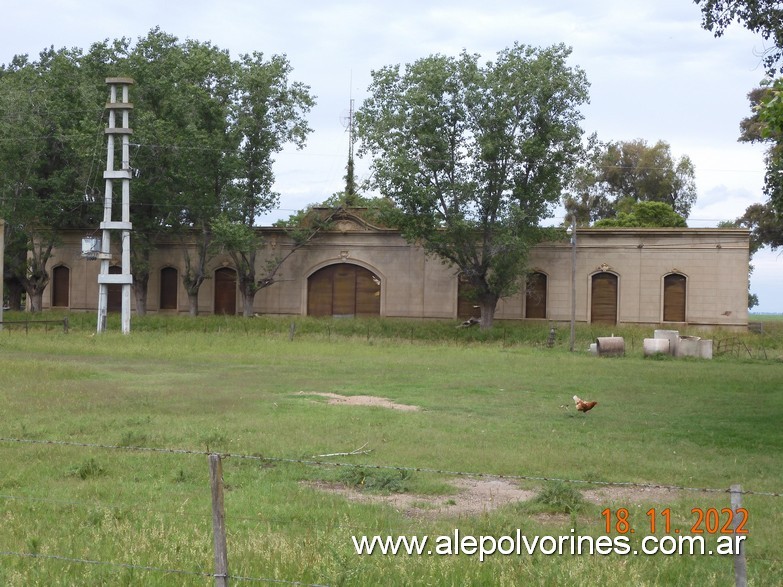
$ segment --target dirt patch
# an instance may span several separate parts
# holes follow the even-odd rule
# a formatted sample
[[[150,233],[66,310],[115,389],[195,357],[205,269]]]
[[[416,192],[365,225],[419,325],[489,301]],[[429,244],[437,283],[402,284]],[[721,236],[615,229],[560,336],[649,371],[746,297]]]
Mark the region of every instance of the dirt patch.
[[[598,488],[583,490],[582,494],[587,501],[600,505],[615,503],[625,507],[642,503],[671,503],[679,499],[682,493],[680,490],[661,487],[615,486],[606,486]]]
[[[535,492],[521,489],[511,482],[499,479],[491,480],[466,479],[457,479],[453,484],[457,490],[457,494],[446,496],[430,496],[411,494],[400,494],[382,495],[362,492],[338,483],[315,482],[307,485],[318,489],[339,494],[350,500],[365,503],[382,503],[390,506],[409,517],[430,518],[471,516],[478,515],[508,504],[530,499],[535,496]]]
[[[473,516],[488,512],[505,505],[529,500],[535,497],[539,491],[521,489],[513,482],[501,479],[487,479],[459,478],[452,482],[457,491],[454,495],[444,496],[429,496],[413,494],[399,494],[383,495],[359,491],[339,483],[316,482],[306,484],[318,490],[339,494],[352,501],[363,503],[379,503],[388,505],[404,515],[415,518],[431,518]],[[580,490],[586,501],[600,505],[616,503],[626,507],[643,503],[670,503],[680,498],[681,491],[663,488],[607,486],[596,489]],[[563,515],[543,514],[540,517],[553,519],[547,521],[567,520],[568,516]]]
[[[327,403],[337,405],[353,405],[385,408],[404,411],[418,411],[420,407],[412,405],[399,404],[385,398],[374,396],[363,395],[351,396],[345,396],[333,393],[315,392],[308,392],[300,391],[299,394],[304,395],[324,397],[328,399]]]

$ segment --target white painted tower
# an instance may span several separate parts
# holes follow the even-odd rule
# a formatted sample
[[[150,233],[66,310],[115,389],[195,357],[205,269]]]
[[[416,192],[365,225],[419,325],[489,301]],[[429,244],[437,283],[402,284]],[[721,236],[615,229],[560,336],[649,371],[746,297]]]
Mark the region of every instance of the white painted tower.
[[[132,175],[129,158],[129,140],[132,130],[129,126],[129,115],[133,106],[129,101],[129,87],[135,82],[129,78],[107,78],[106,82],[110,89],[110,97],[106,107],[108,111],[108,125],[105,131],[107,138],[107,161],[105,173],[104,218],[100,225],[102,232],[101,247],[97,257],[100,261],[97,333],[106,331],[106,318],[108,310],[108,285],[118,284],[122,286],[122,307],[121,314],[122,332],[125,334],[130,332],[132,278],[130,264],[130,233],[132,226],[130,219],[130,182]],[[120,236],[121,246],[121,273],[110,274],[112,234]],[[115,220],[113,208],[113,193],[118,181],[121,187],[121,207],[119,220]],[[121,143],[120,159],[117,161],[116,144],[118,137]],[[119,162],[119,169],[114,168]]]

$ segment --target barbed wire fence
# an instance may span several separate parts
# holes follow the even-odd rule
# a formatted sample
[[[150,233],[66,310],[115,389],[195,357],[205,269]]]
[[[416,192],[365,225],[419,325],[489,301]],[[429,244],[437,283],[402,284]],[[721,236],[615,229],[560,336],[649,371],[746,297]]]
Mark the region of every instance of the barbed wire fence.
[[[783,491],[764,491],[742,488],[738,483],[727,488],[699,487],[658,483],[577,479],[549,476],[517,474],[503,474],[475,471],[460,471],[430,467],[407,466],[330,461],[317,458],[297,458],[253,455],[205,450],[119,445],[44,439],[0,437],[1,444],[60,446],[73,448],[207,457],[210,470],[210,486],[212,493],[212,513],[215,568],[212,572],[203,569],[191,570],[109,561],[47,553],[0,550],[0,556],[46,560],[164,574],[214,579],[216,587],[227,587],[230,582],[279,584],[309,587],[330,587],[325,584],[267,577],[232,575],[228,571],[225,518],[223,510],[223,486],[222,459],[231,459],[321,467],[381,470],[410,473],[415,472],[457,477],[538,482],[557,482],[587,486],[652,489],[712,494],[730,494],[732,512],[741,507],[741,496],[783,497]],[[81,500],[67,500],[7,493],[0,495],[0,500],[25,500],[86,508],[95,504]],[[747,585],[744,549],[741,544],[740,552],[734,556],[736,586]],[[173,513],[207,519],[211,514],[187,514],[152,508],[145,504],[146,512]],[[255,517],[231,516],[232,520],[258,521]],[[335,453],[342,456],[352,453]],[[128,505],[123,503],[108,506]],[[769,559],[757,559],[774,562]]]

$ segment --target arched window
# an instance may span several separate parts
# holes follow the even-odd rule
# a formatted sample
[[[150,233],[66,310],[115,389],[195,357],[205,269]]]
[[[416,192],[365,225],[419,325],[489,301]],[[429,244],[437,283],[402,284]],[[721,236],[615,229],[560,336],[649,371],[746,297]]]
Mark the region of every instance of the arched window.
[[[163,267],[160,272],[160,291],[159,310],[177,310],[178,286],[177,270],[172,267]]]
[[[107,312],[122,312],[122,284],[107,284]],[[109,274],[122,274],[122,267],[115,265],[109,266]]]
[[[684,275],[675,273],[664,276],[663,297],[663,322],[686,322],[686,304],[687,280]]]
[[[341,263],[325,267],[312,274],[308,279],[308,315],[319,316],[351,317],[358,316],[380,316],[381,280],[372,272],[362,267],[347,263]]]
[[[528,275],[525,293],[525,318],[532,319],[547,319],[547,277],[544,273],[538,272],[533,272]]]
[[[52,272],[52,286],[51,303],[52,307],[65,308],[69,307],[70,272],[68,267],[61,265],[54,268]]]
[[[236,315],[236,301],[237,279],[236,271],[231,268],[224,267],[215,271],[214,288],[214,314]]]
[[[464,275],[460,274],[458,280],[457,318],[461,320],[467,320],[471,318],[479,318],[481,313],[475,293],[475,289]]]
[[[591,282],[591,322],[596,322],[613,324],[617,324],[618,294],[618,279],[617,275],[607,272],[601,272],[593,275]]]

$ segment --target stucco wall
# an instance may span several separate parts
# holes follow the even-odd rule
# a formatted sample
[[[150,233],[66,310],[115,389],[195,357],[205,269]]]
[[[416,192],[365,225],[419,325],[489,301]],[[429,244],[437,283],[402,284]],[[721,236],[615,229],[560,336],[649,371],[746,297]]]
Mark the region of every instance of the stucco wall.
[[[582,322],[591,320],[591,276],[605,270],[618,276],[618,323],[661,324],[663,316],[663,279],[669,273],[679,273],[687,277],[686,323],[707,326],[747,326],[747,308],[749,245],[747,231],[735,229],[581,229],[577,236],[576,287],[576,320]],[[277,283],[260,291],[254,300],[256,313],[299,315],[307,314],[307,278],[319,269],[335,263],[353,263],[374,272],[381,280],[381,316],[396,317],[457,319],[457,272],[434,258],[427,258],[420,247],[408,244],[394,231],[372,229],[360,224],[342,223],[340,229],[324,234],[292,255],[281,268]],[[531,253],[530,267],[547,275],[547,320],[568,322],[571,315],[571,244],[567,241],[539,244]],[[64,243],[55,253],[49,268],[62,264],[70,269],[70,308],[74,310],[96,310],[98,263],[81,258],[81,232],[64,233]],[[160,269],[169,265],[182,274],[184,263],[180,241],[162,242],[150,259],[152,268],[148,289],[148,312],[157,312],[159,305]],[[522,292],[499,302],[496,319],[523,319],[525,298]],[[291,243],[280,229],[264,229],[267,257],[283,254]],[[213,313],[214,280],[208,278],[199,291],[199,313]],[[188,313],[187,295],[179,284],[177,312]],[[228,256],[218,256],[210,263],[210,271],[231,264]],[[50,307],[51,291],[44,293],[44,307]],[[264,267],[265,255],[259,255],[258,268]],[[241,303],[237,293],[237,309],[241,312]]]

